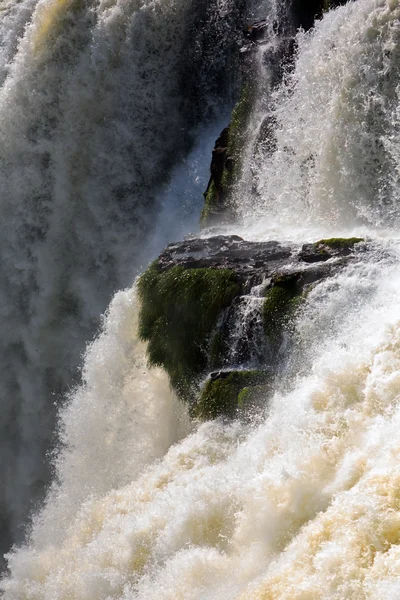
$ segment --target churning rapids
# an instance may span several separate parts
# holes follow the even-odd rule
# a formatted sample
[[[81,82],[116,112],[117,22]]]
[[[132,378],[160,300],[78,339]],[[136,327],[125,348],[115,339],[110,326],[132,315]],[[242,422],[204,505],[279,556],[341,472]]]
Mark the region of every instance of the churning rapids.
[[[277,87],[268,85],[268,63],[261,59],[268,44],[272,47],[280,33],[275,20],[283,17],[272,2],[230,2],[229,0],[4,0],[0,14],[0,371],[3,547],[19,542],[7,555],[8,570],[0,584],[4,600],[400,600],[400,9],[398,0],[358,0],[326,13],[311,31],[297,33],[296,65]],[[266,16],[270,23],[269,40],[259,49],[258,94],[247,134],[246,160],[237,189],[241,222],[229,230],[251,240],[314,241],[320,237],[362,235],[370,247],[339,274],[313,287],[297,320],[297,344],[271,398],[253,423],[192,422],[171,391],[165,372],[146,367],[146,347],[137,337],[138,303],[134,288],[116,292],[103,320],[101,334],[87,347],[79,385],[75,374],[86,342],[96,333],[99,316],[117,289],[129,285],[142,267],[167,243],[196,228],[213,140],[228,120],[234,94],[237,42],[234,23]],[[43,455],[51,447],[55,408],[51,405],[72,389],[59,412],[57,451],[52,451],[53,480],[23,545],[18,526],[28,514],[27,501],[50,479]],[[274,116],[275,151],[253,144],[266,112]]]

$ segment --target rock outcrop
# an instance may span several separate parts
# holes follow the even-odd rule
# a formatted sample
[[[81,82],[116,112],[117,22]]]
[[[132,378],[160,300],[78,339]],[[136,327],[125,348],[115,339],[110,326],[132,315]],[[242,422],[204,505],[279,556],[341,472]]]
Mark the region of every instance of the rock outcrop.
[[[141,306],[139,332],[140,337],[148,342],[149,364],[163,367],[169,375],[171,383],[180,398],[188,403],[194,416],[204,418],[245,416],[261,391],[270,385],[295,326],[296,315],[306,300],[308,291],[324,279],[332,277],[368,248],[361,238],[340,239],[336,238],[322,240],[301,247],[290,244],[283,245],[276,241],[258,242],[247,241],[236,235],[190,239],[169,245],[141,277],[138,284]]]
[[[201,217],[201,223],[202,227],[215,225],[234,220],[235,216],[235,206],[232,196],[232,192],[240,171],[241,151],[244,144],[246,128],[252,105],[252,88],[250,83],[245,83],[240,98],[233,111],[230,123],[221,133],[216,141],[212,154],[209,183],[204,194],[205,202]]]

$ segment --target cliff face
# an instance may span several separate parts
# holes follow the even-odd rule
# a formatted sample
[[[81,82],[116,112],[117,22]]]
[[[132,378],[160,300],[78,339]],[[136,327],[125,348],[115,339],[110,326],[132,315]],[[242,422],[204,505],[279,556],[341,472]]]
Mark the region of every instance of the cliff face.
[[[368,249],[361,238],[342,239],[333,238],[302,246],[283,245],[276,241],[262,242],[249,242],[238,236],[215,236],[207,239],[191,239],[169,245],[159,257],[140,278],[138,286],[141,303],[139,335],[148,342],[148,356],[151,365],[161,366],[167,371],[172,385],[181,399],[189,404],[192,415],[202,419],[240,416],[244,418],[257,404],[257,395],[265,397],[265,393],[285,358],[290,354],[291,342],[296,326],[296,316],[307,301],[307,293],[320,282],[335,275]]]

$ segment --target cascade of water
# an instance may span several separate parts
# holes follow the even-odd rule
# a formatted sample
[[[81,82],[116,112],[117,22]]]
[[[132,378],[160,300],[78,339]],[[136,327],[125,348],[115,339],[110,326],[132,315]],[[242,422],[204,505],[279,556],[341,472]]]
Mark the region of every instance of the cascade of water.
[[[217,329],[222,340],[224,350],[219,358],[222,367],[231,369],[240,368],[257,369],[263,367],[272,358],[270,349],[265,338],[262,315],[262,309],[264,301],[263,291],[266,285],[261,284],[252,287],[248,293],[237,297],[228,309],[224,312],[220,321],[217,325]]]
[[[398,427],[400,387],[398,369],[400,357],[398,331],[400,309],[396,301],[400,280],[398,243],[390,243],[383,254],[379,243],[368,262],[362,260],[313,290],[297,328],[308,353],[295,367],[298,374],[287,390],[275,391],[264,422],[253,430],[246,425],[209,423],[170,448],[165,457],[134,477],[147,461],[163,451],[174,437],[150,443],[153,434],[163,428],[167,413],[175,432],[177,423],[164,377],[156,371],[152,376],[141,363],[134,334],[134,306],[130,292],[118,294],[110,311],[105,332],[88,354],[84,388],[78,392],[63,418],[71,449],[60,456],[58,467],[60,486],[54,486],[47,505],[35,523],[31,544],[10,556],[11,576],[2,583],[6,600],[26,599],[51,600],[110,598],[130,600],[184,598],[217,600],[227,597],[258,600],[312,596],[333,599],[356,597],[383,598],[398,574],[397,548],[398,516],[397,436],[391,434]],[[101,496],[102,488],[117,487]]]
[[[307,227],[316,235],[323,233],[328,223],[331,232],[359,227],[397,227],[399,222],[399,135],[399,60],[400,42],[399,8],[397,2],[361,2],[350,3],[327,14],[314,31],[297,35],[298,55],[295,71],[285,78],[285,84],[276,89],[270,100],[270,114],[273,124],[262,143],[253,149],[252,180],[247,193],[242,196],[243,217],[251,229],[255,221],[259,223],[257,236],[285,235],[293,240],[296,236],[303,241]],[[258,209],[258,220],[253,218]]]
[[[187,600],[267,600],[317,598],[324,600],[396,598],[399,592],[399,482],[397,429],[399,425],[400,307],[398,303],[400,245],[397,241],[380,240],[367,255],[311,290],[297,323],[296,346],[285,377],[267,400],[263,422],[257,425],[206,423],[190,434],[185,414],[180,412],[163,374],[146,370],[142,347],[136,339],[134,291],[120,292],[111,306],[101,338],[88,349],[82,382],[62,414],[61,437],[65,445],[56,460],[57,477],[42,511],[36,517],[28,544],[9,555],[10,574],[1,585],[6,600],[99,600],[103,599],[136,600],[181,598]],[[397,0],[359,0],[326,15],[310,34],[299,33],[296,69],[273,94],[274,148],[260,144],[256,150],[254,184],[256,192],[242,197],[244,226],[240,233],[260,239],[273,237],[298,239],[362,227],[378,236],[382,226],[395,238],[398,224],[398,42],[400,9]]]
[[[272,127],[273,119],[271,115],[271,96],[275,87],[280,81],[287,67],[286,62],[290,63],[290,59],[294,48],[292,43],[295,32],[292,22],[289,16],[291,3],[272,1],[269,6],[263,26],[263,34],[257,44],[252,45],[249,49],[243,48],[243,51],[251,52],[251,76],[247,79],[247,84],[251,90],[252,102],[251,114],[246,127],[246,145],[241,149],[240,168],[240,175],[233,192],[235,205],[239,206],[239,213],[243,210],[243,199],[247,198],[248,203],[251,196],[255,168],[254,155],[257,148],[265,143],[265,138]]]
[[[263,333],[263,324],[261,311],[264,299],[261,295],[257,295],[253,290],[251,294],[239,297],[237,302],[231,307],[230,313],[227,317],[227,335],[226,344],[229,350],[226,359],[228,364],[232,366],[238,365],[242,365],[248,368],[256,368],[264,364],[268,356],[268,351]]]
[[[16,3],[4,3],[0,13],[0,230],[0,318],[3,325],[0,338],[0,459],[2,487],[0,491],[0,551],[22,537],[20,527],[35,497],[42,494],[50,472],[43,459],[52,442],[57,403],[78,376],[78,369],[85,346],[99,328],[99,318],[116,290],[131,283],[140,266],[159,251],[168,233],[165,221],[160,239],[156,216],[171,169],[192,151],[191,163],[204,151],[210,152],[209,143],[203,148],[205,132],[196,145],[201,123],[221,123],[220,105],[233,102],[237,42],[246,2],[231,0],[132,0],[126,1],[26,0]],[[181,231],[188,214],[193,218],[193,207],[184,213],[175,212],[169,222],[170,232]],[[194,187],[204,189],[207,167],[204,162]],[[200,212],[201,192],[195,202]],[[145,246],[152,233],[150,248]]]
[[[123,487],[139,474],[144,467],[163,455],[170,445],[189,432],[191,427],[184,407],[176,399],[170,388],[167,376],[161,369],[148,370],[144,344],[138,340],[136,332],[138,311],[135,289],[116,293],[105,317],[102,334],[87,350],[82,378],[83,382],[71,395],[70,400],[60,416],[59,426],[62,451],[55,458],[57,477],[47,499],[47,508],[43,511],[36,541],[40,546],[50,537],[61,542],[86,497],[99,497],[115,488]]]

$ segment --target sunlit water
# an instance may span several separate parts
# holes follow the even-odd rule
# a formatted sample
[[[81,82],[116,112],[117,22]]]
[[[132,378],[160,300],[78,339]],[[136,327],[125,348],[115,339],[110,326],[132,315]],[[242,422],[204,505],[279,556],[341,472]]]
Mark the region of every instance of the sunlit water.
[[[133,283],[134,278],[169,240],[197,227],[209,170],[209,158],[214,141],[227,120],[234,92],[232,64],[237,53],[235,25],[246,4],[239,9],[232,0],[93,1],[67,0],[5,0],[0,7],[0,400],[0,553],[23,538],[23,526],[33,504],[42,494],[50,478],[47,453],[54,448],[56,412],[70,386],[77,382],[86,346],[100,330],[100,318],[116,291]]]
[[[249,238],[309,241],[339,233],[365,235],[367,239],[353,263],[312,290],[298,317],[293,357],[254,424],[192,423],[170,390],[165,373],[146,367],[145,349],[136,336],[138,306],[134,289],[117,293],[109,309],[101,336],[89,348],[84,362],[83,385],[74,392],[60,417],[60,435],[63,445],[54,461],[57,475],[44,508],[37,514],[29,543],[9,555],[10,575],[2,582],[5,600],[227,600],[384,600],[400,598],[400,443],[397,436],[400,425],[400,261],[398,182],[400,169],[398,56],[400,36],[400,10],[395,0],[359,0],[328,14],[311,34],[300,34],[298,62],[294,72],[274,94],[277,146],[274,156],[255,156],[254,188],[243,201],[243,225],[234,231]]]

